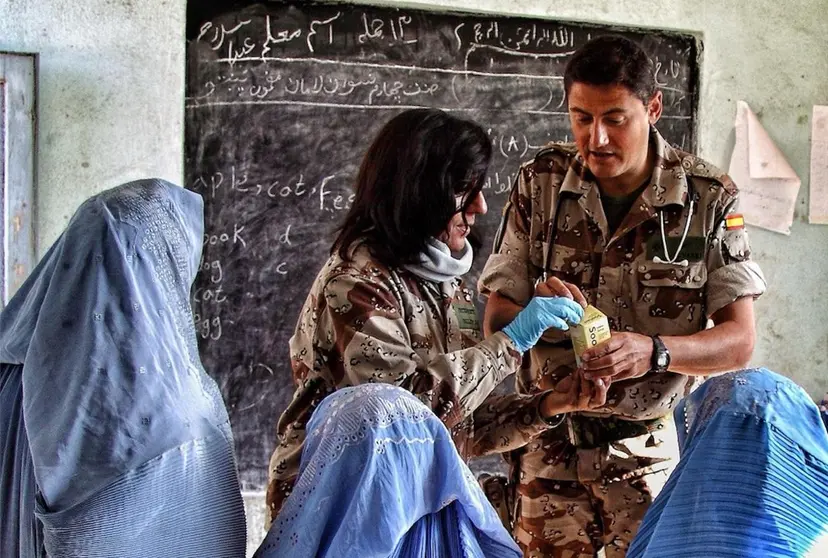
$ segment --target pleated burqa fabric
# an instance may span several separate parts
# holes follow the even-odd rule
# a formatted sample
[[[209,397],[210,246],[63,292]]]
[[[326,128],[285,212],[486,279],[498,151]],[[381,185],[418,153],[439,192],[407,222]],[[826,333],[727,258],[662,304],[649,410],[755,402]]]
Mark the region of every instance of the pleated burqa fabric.
[[[684,558],[801,557],[812,551],[817,539],[828,532],[828,435],[817,408],[804,390],[786,378],[763,368],[727,374],[708,380],[676,408],[675,417],[679,432],[682,458],[664,488],[648,511],[628,552],[628,558]]]
[[[432,411],[407,390],[386,384],[366,384],[340,389],[323,400],[310,419],[297,483],[254,557],[263,558],[518,558],[522,555],[467,466],[460,457],[448,430]]]
[[[198,357],[189,292],[199,265],[203,230],[202,201],[198,195],[160,180],[141,180],[104,192],[86,201],[0,316],[0,362],[4,363],[0,380],[2,451],[2,556],[38,556],[44,548],[50,557],[244,556],[246,537],[244,515],[228,417],[216,384],[204,371]]]

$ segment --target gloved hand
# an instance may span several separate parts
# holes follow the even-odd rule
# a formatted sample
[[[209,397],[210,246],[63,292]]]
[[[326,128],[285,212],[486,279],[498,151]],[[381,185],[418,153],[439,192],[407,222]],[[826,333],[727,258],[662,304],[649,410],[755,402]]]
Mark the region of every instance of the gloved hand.
[[[563,330],[569,330],[568,322],[572,324],[578,324],[583,316],[583,308],[577,303],[572,300],[562,297],[533,297],[522,311],[521,310],[511,323],[503,328],[503,332],[512,339],[519,351],[524,352],[533,347],[538,341],[546,329],[552,327]]]

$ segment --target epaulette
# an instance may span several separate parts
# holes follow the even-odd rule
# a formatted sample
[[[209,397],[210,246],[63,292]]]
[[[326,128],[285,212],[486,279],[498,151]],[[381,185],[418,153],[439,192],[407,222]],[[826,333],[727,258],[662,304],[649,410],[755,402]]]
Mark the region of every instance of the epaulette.
[[[729,176],[725,172],[714,165],[698,157],[691,155],[686,155],[682,160],[682,168],[689,177],[704,179],[714,182],[722,186],[728,194],[735,195],[738,191],[738,189]]]
[[[681,163],[682,167],[687,175],[699,178],[705,178],[716,181],[721,182],[726,175],[724,171],[702,159],[693,155],[685,155],[682,159]]]
[[[536,154],[534,158],[535,161],[550,155],[557,154],[563,155],[569,157],[574,157],[578,152],[577,146],[573,143],[550,142],[542,147]]]

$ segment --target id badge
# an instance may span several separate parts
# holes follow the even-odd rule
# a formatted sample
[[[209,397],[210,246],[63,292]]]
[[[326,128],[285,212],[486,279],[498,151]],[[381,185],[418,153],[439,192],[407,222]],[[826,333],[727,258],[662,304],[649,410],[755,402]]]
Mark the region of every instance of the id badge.
[[[458,321],[459,328],[462,330],[471,330],[476,332],[480,332],[480,324],[476,308],[473,303],[467,302],[454,302],[452,305],[456,317]]]

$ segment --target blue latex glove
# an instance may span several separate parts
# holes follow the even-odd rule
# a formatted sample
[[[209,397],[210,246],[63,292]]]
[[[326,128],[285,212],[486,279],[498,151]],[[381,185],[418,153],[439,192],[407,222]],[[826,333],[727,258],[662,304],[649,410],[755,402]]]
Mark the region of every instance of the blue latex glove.
[[[578,324],[583,316],[583,308],[577,303],[567,298],[561,297],[533,297],[524,309],[519,312],[512,322],[503,329],[504,333],[511,338],[519,351],[524,352],[533,347],[538,341],[546,329],[553,328],[564,330],[570,329],[568,323]]]

